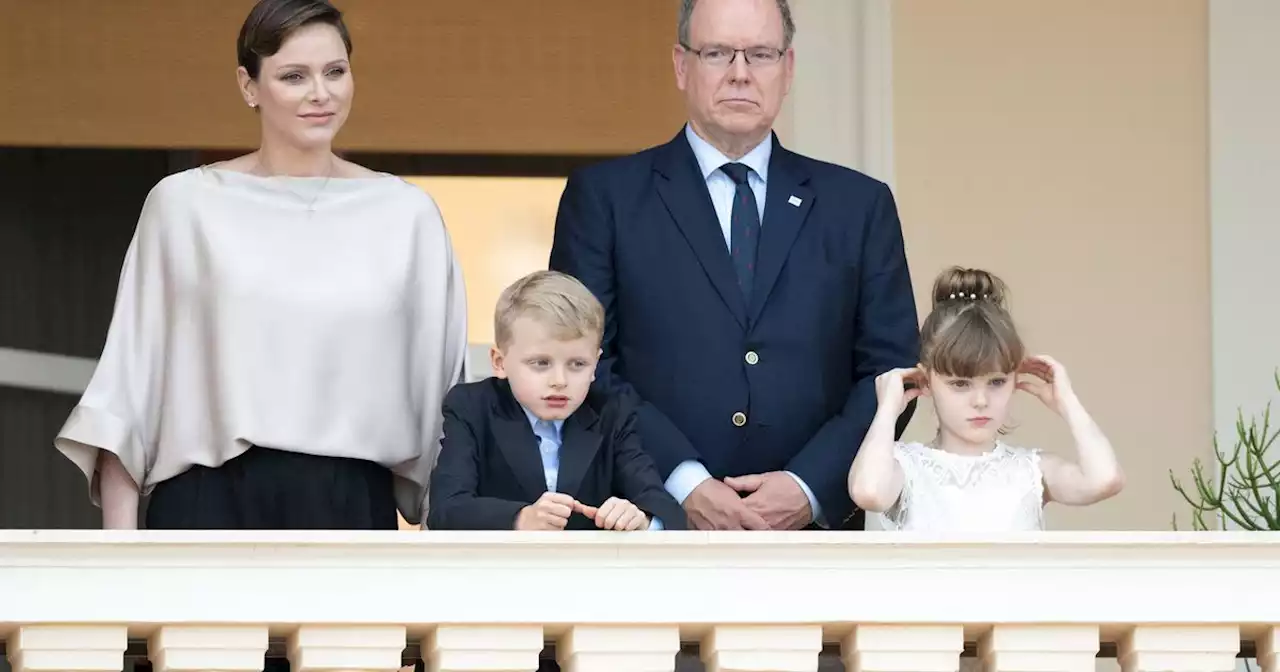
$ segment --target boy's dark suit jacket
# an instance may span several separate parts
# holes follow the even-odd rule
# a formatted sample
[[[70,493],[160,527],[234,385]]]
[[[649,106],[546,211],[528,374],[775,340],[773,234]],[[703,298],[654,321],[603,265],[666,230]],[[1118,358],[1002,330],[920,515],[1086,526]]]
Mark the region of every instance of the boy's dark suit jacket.
[[[447,394],[443,404],[444,428],[441,450],[430,481],[427,528],[464,530],[513,529],[519,510],[537,500],[547,490],[538,441],[523,410],[513,396],[508,381],[492,377],[482,381],[457,385]],[[666,492],[652,459],[641,449],[634,408],[621,396],[592,393],[578,410],[564,420],[556,489],[587,505],[599,506],[611,496],[627,499],[651,517],[657,517],[667,531],[688,529],[684,509]],[[593,522],[577,512],[569,520],[566,529],[597,529]]]

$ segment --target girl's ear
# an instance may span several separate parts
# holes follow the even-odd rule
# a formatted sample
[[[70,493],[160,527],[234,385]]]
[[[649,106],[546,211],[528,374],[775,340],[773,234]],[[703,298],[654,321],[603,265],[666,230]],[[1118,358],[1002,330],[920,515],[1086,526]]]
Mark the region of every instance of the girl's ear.
[[[931,373],[929,369],[922,364],[918,364],[917,367],[921,374],[919,383],[922,397],[932,397]]]

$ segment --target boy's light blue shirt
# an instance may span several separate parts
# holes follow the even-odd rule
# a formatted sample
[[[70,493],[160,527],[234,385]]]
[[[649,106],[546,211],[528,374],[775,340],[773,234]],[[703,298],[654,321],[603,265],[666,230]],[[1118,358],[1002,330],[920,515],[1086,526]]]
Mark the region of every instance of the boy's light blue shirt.
[[[546,486],[549,492],[555,492],[558,481],[559,455],[562,439],[563,420],[548,421],[540,419],[528,409],[521,404],[521,407],[530,423],[533,431],[539,442],[539,448]],[[660,520],[656,516],[652,518],[648,529],[652,531],[658,531],[664,529]]]

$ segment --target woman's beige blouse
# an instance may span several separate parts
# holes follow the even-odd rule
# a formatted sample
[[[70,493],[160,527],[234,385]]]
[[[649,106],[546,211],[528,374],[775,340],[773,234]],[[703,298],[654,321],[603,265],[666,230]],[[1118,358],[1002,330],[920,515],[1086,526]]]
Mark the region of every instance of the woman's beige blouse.
[[[359,458],[383,464],[396,472],[396,501],[408,522],[420,522],[429,474],[438,451],[443,395],[462,376],[466,347],[466,307],[463,278],[437,205],[425,192],[392,175],[349,179],[262,177],[203,166],[169,176],[156,185],[147,198],[123,266],[113,317],[103,352],[89,386],[55,440],[55,446],[86,474],[94,503],[99,502],[95,465],[99,449],[115,453],[144,492],[194,465],[218,466],[254,445],[315,455]]]

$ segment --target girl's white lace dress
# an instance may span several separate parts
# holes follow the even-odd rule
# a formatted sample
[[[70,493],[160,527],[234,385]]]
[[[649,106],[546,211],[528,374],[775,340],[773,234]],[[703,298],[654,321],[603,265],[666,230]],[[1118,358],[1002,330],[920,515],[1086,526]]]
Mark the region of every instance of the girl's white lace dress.
[[[885,530],[960,532],[980,531],[993,532],[1044,529],[1043,504],[1044,493],[1039,450],[1009,446],[1000,441],[989,453],[971,456],[953,454],[918,443],[899,443],[894,447],[894,454],[904,473],[903,491],[893,507],[878,516],[880,525]]]

